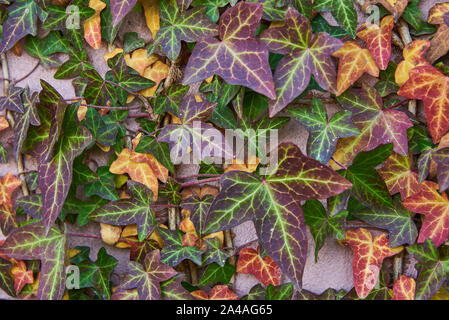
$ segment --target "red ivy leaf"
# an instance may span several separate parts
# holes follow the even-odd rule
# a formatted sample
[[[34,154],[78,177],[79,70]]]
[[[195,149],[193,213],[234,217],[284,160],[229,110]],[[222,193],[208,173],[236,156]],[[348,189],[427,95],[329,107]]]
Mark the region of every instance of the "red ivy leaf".
[[[205,291],[201,290],[197,290],[190,293],[197,299],[200,300],[237,300],[238,296],[227,287],[229,286],[223,285],[215,285],[211,290],[209,294],[209,296]]]
[[[391,33],[394,26],[394,20],[392,15],[388,15],[381,20],[380,26],[374,23],[370,24],[356,35],[367,43],[367,47],[371,54],[379,69],[384,70],[387,68],[390,58],[391,54]]]
[[[27,270],[26,263],[20,260],[13,266],[14,267],[10,270],[14,277],[14,287],[16,294],[18,294],[22,291],[23,287],[27,284],[31,284],[34,282],[33,271],[31,270]]]
[[[384,258],[394,255],[402,251],[403,247],[391,248],[389,246],[388,240],[385,234],[377,236],[373,239],[371,234],[367,229],[361,228],[354,230],[347,230],[344,242],[348,244],[354,252],[353,261],[353,273],[355,289],[359,297],[363,299],[363,298],[367,297],[376,284]]]
[[[421,66],[415,68],[410,71],[408,79],[398,92],[398,95],[411,99],[418,99],[423,100],[425,109],[425,114],[429,129],[434,143],[439,142],[443,135],[449,131],[449,77],[445,76],[440,70],[432,66]]]
[[[280,285],[280,278],[281,276],[279,267],[271,257],[269,256],[262,258],[259,253],[259,249],[255,250],[251,248],[245,248],[240,251],[239,256],[237,267],[237,272],[242,273],[255,275],[254,276],[267,287],[269,283],[275,286]]]
[[[424,242],[426,238],[432,239],[436,247],[441,246],[449,235],[449,200],[447,195],[443,191],[440,195],[438,191],[438,184],[428,181],[424,181],[421,185],[420,191],[416,194],[403,201],[403,206],[410,211],[426,215],[419,234],[418,241],[420,243]]]
[[[393,295],[392,300],[414,300],[415,296],[415,292],[416,284],[415,280],[404,275],[403,275],[394,283],[393,290]]]
[[[187,65],[183,81],[185,85],[201,81],[215,74],[219,75],[230,84],[247,86],[255,91],[265,95],[272,99],[276,98],[272,76],[268,60],[268,50],[254,35],[262,15],[263,8],[262,4],[240,2],[228,10],[220,17],[219,26],[219,34],[221,41],[209,36],[201,38],[197,43]]]

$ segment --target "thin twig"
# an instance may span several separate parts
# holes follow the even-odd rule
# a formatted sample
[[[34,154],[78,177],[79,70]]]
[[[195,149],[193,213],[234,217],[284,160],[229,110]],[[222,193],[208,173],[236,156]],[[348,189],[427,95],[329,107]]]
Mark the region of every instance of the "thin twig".
[[[220,179],[220,177],[216,177],[214,178],[206,179],[202,180],[194,181],[181,184],[181,188],[184,188],[194,186],[201,184],[212,182],[219,181]]]
[[[331,160],[334,162],[343,169],[345,170],[349,169],[347,167],[340,163],[333,157],[331,157]]]

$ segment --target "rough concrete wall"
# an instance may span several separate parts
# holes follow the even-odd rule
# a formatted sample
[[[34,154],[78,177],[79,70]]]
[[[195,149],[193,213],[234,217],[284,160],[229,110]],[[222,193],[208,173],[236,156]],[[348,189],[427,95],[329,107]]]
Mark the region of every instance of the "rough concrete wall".
[[[315,244],[309,231],[309,241],[307,261],[303,278],[303,288],[318,294],[329,288],[350,290],[353,286],[352,271],[352,254],[351,250],[338,244],[334,239],[328,239],[319,253],[317,264],[314,258]],[[47,81],[59,91],[64,98],[74,98],[74,91],[70,80],[57,80],[52,77],[57,69],[45,69],[40,66],[32,75],[17,85],[24,87],[28,85],[32,91],[38,91],[42,88],[39,83],[40,78]],[[117,258],[119,263],[116,269],[118,273],[125,272],[130,250],[120,249],[103,244],[101,240],[78,238],[69,238],[69,247],[86,245],[91,247],[91,258],[95,259],[98,251],[103,245],[107,252]],[[308,136],[308,132],[293,119],[289,123],[279,134],[279,142],[290,141],[298,145],[304,153]],[[26,74],[33,68],[38,61],[25,53],[19,58],[10,52],[7,56],[11,77],[17,79]],[[235,235],[234,242],[236,248],[246,245],[257,246],[257,238],[252,222],[247,222],[233,229]],[[149,33],[140,14],[134,13],[125,20],[127,27],[119,36],[128,31],[138,32],[139,36],[147,40]],[[103,76],[108,69],[103,57],[107,50],[107,46],[105,45],[98,50],[86,49],[90,58],[98,72]],[[236,278],[236,293],[241,296],[247,294],[251,287],[258,283],[254,276],[238,274]],[[0,164],[0,177],[9,172],[17,175],[17,167],[11,152],[7,164]],[[69,226],[69,231],[90,233],[99,234],[99,225],[95,223],[90,223],[81,229],[74,226]],[[12,144],[12,133],[9,129],[2,132],[0,139],[3,145],[11,151]],[[427,0],[421,2],[420,6],[424,19],[427,19],[429,9],[436,3],[446,2],[442,1]],[[179,174],[184,176],[196,173],[197,167],[178,168]],[[36,169],[36,163],[31,159],[26,158],[25,163],[28,170]],[[332,25],[336,25],[335,21],[328,12],[323,15]],[[335,113],[336,106],[327,105],[329,114]],[[359,10],[359,25],[366,20]],[[7,298],[4,293],[0,291],[0,298]],[[107,157],[103,155],[101,162],[106,162]],[[0,240],[4,237],[0,232]],[[2,90],[3,83],[1,83],[0,90]]]

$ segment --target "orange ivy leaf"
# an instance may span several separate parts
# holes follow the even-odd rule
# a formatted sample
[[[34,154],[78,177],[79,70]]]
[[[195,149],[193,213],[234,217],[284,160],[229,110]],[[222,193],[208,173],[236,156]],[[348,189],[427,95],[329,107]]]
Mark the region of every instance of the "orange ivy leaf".
[[[251,274],[255,276],[258,280],[266,286],[270,284],[275,286],[280,285],[280,281],[281,275],[279,266],[277,265],[271,257],[267,256],[263,258],[260,255],[260,247],[258,247],[257,251],[251,248],[245,248],[241,250],[239,254],[239,258],[236,270],[237,272],[247,274]]]
[[[95,10],[95,14],[89,18],[84,22],[84,37],[87,42],[92,48],[97,49],[101,48],[101,38],[102,40],[101,31],[101,20],[100,15],[101,11],[105,9],[107,5],[100,0],[89,0],[89,7]]]
[[[361,228],[354,230],[347,230],[344,242],[350,246],[354,253],[353,260],[353,273],[355,289],[359,297],[363,299],[369,294],[376,284],[384,258],[394,255],[402,251],[403,247],[391,248],[389,246],[388,240],[385,234],[377,236],[373,239],[371,234],[367,229]]]
[[[238,158],[237,159],[233,159],[233,163],[227,167],[224,171],[225,173],[231,171],[242,171],[252,173],[256,170],[260,162],[260,159],[253,155],[250,155],[247,160],[246,163],[242,160]]]
[[[193,296],[197,299],[202,300],[237,300],[238,296],[231,290],[225,285],[215,285],[211,290],[209,294],[209,296],[205,291],[201,290],[198,290],[191,292],[192,296]]]
[[[421,66],[429,66],[430,64],[424,56],[426,52],[430,46],[430,40],[415,40],[404,47],[403,54],[404,60],[399,63],[395,72],[395,82],[399,85],[403,85],[409,78],[409,73],[413,68]]]
[[[10,173],[9,173],[0,179],[0,205],[8,208],[12,208],[13,204],[12,203],[12,196],[14,191],[22,184],[21,180]]]
[[[9,123],[5,117],[1,116],[0,117],[0,131],[7,129],[9,127]]]
[[[362,49],[355,41],[346,41],[343,46],[332,54],[332,56],[339,58],[337,81],[337,96],[341,95],[345,91],[357,80],[361,77],[364,72],[366,72],[375,77],[379,77],[379,70],[373,58],[367,49]]]
[[[34,280],[33,274],[32,270],[27,270],[25,262],[21,261],[17,261],[17,263],[11,268],[11,272],[14,278],[14,287],[16,294],[18,294],[22,291],[23,287],[27,284],[33,284]]]
[[[449,235],[449,200],[446,192],[438,193],[438,184],[428,181],[424,181],[421,185],[420,191],[416,194],[404,200],[402,203],[407,210],[425,215],[425,218],[419,233],[418,242],[420,243],[424,242],[426,238],[430,238],[434,243],[436,247],[441,246]]]
[[[392,195],[399,192],[401,195],[401,199],[403,200],[415,194],[420,191],[420,187],[417,174],[411,170],[412,164],[412,155],[406,156],[393,152],[385,162],[383,167],[377,170],[385,182],[390,193]]]
[[[416,284],[415,280],[404,275],[403,275],[394,283],[393,288],[393,295],[392,300],[414,300],[415,296],[415,292]]]
[[[391,36],[392,30],[394,26],[394,20],[392,15],[388,15],[381,20],[380,26],[374,23],[367,25],[369,26],[364,25],[365,28],[357,33],[358,37],[366,42],[367,47],[371,54],[379,69],[384,70],[387,68],[390,59],[391,53]]]
[[[179,226],[179,229],[185,233],[182,238],[182,245],[185,246],[195,246],[199,238],[196,232],[196,230],[193,223],[192,222],[189,217],[185,217],[181,222]]]
[[[168,178],[168,169],[163,166],[152,154],[146,153],[138,153],[134,151],[140,140],[141,134],[139,134],[133,141],[133,150],[131,150],[124,148],[119,155],[117,153],[118,158],[112,163],[109,170],[114,174],[122,174],[127,173],[133,181],[139,182],[145,185],[153,191],[154,200],[156,200],[158,192],[158,179],[163,182],[166,182]]]
[[[131,55],[129,54],[125,54],[124,58],[127,65],[135,70],[142,76],[144,75],[145,69],[152,65],[153,64],[158,61],[158,57],[154,54],[147,56],[147,50],[145,49],[136,49]]]
[[[445,133],[449,131],[449,77],[445,76],[440,70],[431,66],[421,66],[411,70],[409,74],[410,77],[404,85],[398,90],[398,95],[411,99],[419,99],[424,101],[425,115],[432,138],[434,143],[437,143]]]
[[[449,2],[437,4],[429,10],[429,14],[428,23],[433,24],[439,26],[437,32],[433,35],[430,48],[427,54],[427,59],[431,62],[429,63],[433,63],[438,59],[446,54],[449,50],[449,27],[444,20],[445,15],[447,18],[449,14]]]
[[[143,96],[148,97],[155,95],[157,89],[162,81],[167,78],[169,70],[169,66],[160,61],[158,61],[151,66],[145,69],[145,70],[143,74],[144,77],[151,80],[155,82],[154,86],[144,90],[140,92]]]

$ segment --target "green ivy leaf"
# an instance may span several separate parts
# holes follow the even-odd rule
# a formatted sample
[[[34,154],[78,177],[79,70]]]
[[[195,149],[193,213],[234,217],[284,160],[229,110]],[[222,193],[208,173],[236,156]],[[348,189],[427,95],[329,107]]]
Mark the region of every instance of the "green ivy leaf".
[[[9,257],[22,260],[41,260],[41,268],[37,295],[37,299],[42,300],[58,300],[62,298],[65,290],[65,268],[64,264],[66,244],[66,236],[53,226],[49,231],[46,226],[41,223],[33,223],[12,231],[0,248],[3,253]]]
[[[161,252],[161,261],[166,264],[173,267],[176,266],[183,261],[187,259],[191,260],[193,262],[199,266],[202,264],[201,258],[202,252],[199,248],[192,246],[183,246],[182,241],[182,232],[178,230],[169,230],[161,228],[158,228],[158,231],[164,242],[164,247]]]
[[[288,109],[289,113],[297,118],[300,124],[304,126],[309,132],[309,136],[307,144],[307,152],[308,156],[317,160],[324,164],[327,164],[334,153],[336,149],[338,138],[342,138],[357,135],[361,132],[354,126],[351,120],[353,114],[349,111],[340,111],[335,114],[328,120],[326,109],[322,102],[315,98],[312,101],[311,107],[304,108]]]
[[[220,266],[220,265],[216,263],[212,263],[208,265],[201,278],[198,285],[201,286],[213,285],[217,283],[225,284],[229,284],[232,277],[236,271],[235,267],[229,264],[225,264],[224,266]]]
[[[90,197],[91,196],[96,195],[104,199],[111,200],[111,201],[118,200],[119,198],[118,194],[115,188],[115,184],[113,179],[114,175],[108,171],[110,167],[104,166],[98,168],[96,173],[98,176],[98,180],[88,183],[84,187],[84,191],[86,196]]]
[[[352,0],[318,0],[313,2],[313,9],[317,11],[331,11],[332,15],[341,26],[355,39],[357,24],[357,12],[355,8]]]

